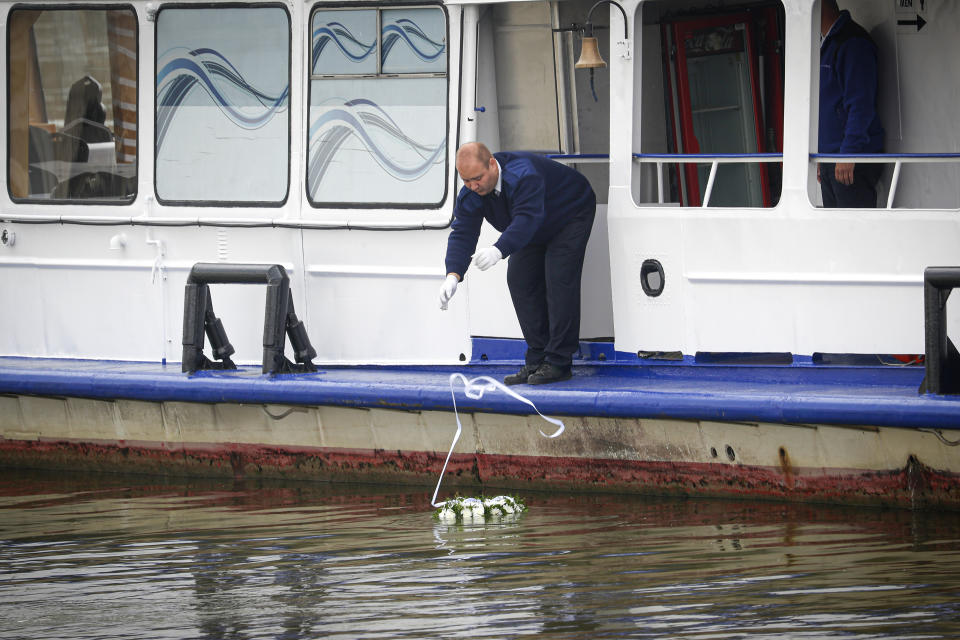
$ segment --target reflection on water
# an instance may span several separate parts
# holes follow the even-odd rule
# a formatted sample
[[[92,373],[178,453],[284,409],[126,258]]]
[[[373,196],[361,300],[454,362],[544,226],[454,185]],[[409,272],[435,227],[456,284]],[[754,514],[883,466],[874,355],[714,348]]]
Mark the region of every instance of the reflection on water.
[[[237,484],[118,476],[43,475],[0,470],[0,638],[308,638],[543,637],[826,638],[948,638],[960,636],[960,515],[745,502],[538,494],[523,495],[531,509],[514,521],[442,526],[431,518],[428,489],[310,484]]]

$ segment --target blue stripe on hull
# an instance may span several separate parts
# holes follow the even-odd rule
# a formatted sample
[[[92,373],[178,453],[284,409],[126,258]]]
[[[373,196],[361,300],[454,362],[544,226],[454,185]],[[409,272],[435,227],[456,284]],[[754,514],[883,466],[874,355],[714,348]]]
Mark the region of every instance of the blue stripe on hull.
[[[848,424],[901,427],[960,428],[960,398],[917,394],[924,370],[918,367],[825,367],[692,365],[688,363],[637,365],[594,363],[575,367],[573,380],[551,385],[516,387],[519,392],[533,400],[543,413],[559,415],[820,424]],[[189,376],[180,372],[179,365],[145,363],[0,357],[0,393],[33,395],[217,403],[328,405],[419,410],[452,410],[448,378],[454,372],[501,377],[516,370],[514,365],[484,363],[452,367],[330,367],[311,374],[263,376],[256,367],[243,367],[236,371],[208,371]],[[501,393],[487,394],[478,402],[457,393],[459,409],[514,414],[529,414],[529,407]]]

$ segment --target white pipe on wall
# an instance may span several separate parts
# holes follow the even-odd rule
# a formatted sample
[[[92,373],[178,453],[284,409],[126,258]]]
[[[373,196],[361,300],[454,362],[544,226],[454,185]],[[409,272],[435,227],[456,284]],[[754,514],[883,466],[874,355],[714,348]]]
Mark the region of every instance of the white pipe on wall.
[[[477,119],[480,113],[475,110],[476,104],[477,66],[479,10],[477,5],[467,5],[462,7],[463,15],[463,23],[461,62],[461,128],[461,141],[472,141],[477,139]]]

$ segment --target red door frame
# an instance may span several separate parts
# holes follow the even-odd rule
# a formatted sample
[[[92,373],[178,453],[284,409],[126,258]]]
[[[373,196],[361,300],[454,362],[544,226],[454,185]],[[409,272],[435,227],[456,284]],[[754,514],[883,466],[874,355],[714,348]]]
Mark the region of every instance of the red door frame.
[[[661,41],[663,49],[662,55],[665,62],[663,66],[668,102],[667,106],[670,126],[670,135],[675,153],[682,153],[681,142],[678,138],[678,131],[675,116],[675,110],[672,67],[675,73],[675,67],[671,51],[672,47],[676,47],[675,34],[672,25],[661,24]],[[678,178],[677,188],[680,206],[684,206],[685,191],[683,187],[685,183],[681,179],[681,173],[687,165],[678,163],[675,167]],[[675,38],[672,43],[669,38]]]
[[[684,44],[688,34],[701,29],[743,23],[745,27],[745,53],[748,64],[754,115],[755,133],[758,153],[764,152],[763,119],[759,98],[759,82],[753,16],[749,13],[719,15],[714,17],[675,22],[670,25],[676,49],[674,63],[677,80],[677,91],[681,121],[680,130],[683,148],[678,150],[682,153],[701,153],[693,129],[692,112],[686,51]],[[699,191],[699,178],[696,164],[689,163],[684,166],[687,180],[687,188],[690,206],[702,206]],[[763,205],[770,206],[769,184],[766,171],[760,171]]]
[[[775,152],[782,153],[784,129],[784,76],[782,68],[782,53],[777,50],[777,44],[780,39],[777,18],[777,10],[773,7],[767,7],[761,11],[766,19],[766,31],[764,40],[766,48],[764,52],[766,56],[769,82],[765,85],[772,90],[769,98],[772,108],[770,112],[773,121],[775,136]]]

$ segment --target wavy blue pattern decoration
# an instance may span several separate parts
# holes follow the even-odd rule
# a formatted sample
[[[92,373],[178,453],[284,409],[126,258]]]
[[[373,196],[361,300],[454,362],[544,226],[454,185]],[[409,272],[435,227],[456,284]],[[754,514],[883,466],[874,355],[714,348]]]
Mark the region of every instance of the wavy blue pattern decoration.
[[[330,164],[348,138],[355,137],[361,141],[369,154],[387,173],[397,180],[410,183],[421,178],[436,164],[442,162],[446,146],[446,135],[434,146],[421,143],[409,137],[384,109],[369,99],[356,99],[343,102],[326,111],[311,124],[309,133],[310,149],[308,176],[309,193],[315,196]],[[374,141],[373,133],[386,134],[391,141],[415,155],[418,159],[408,163],[402,163],[394,159],[397,154],[387,152]]]
[[[382,63],[386,63],[388,56],[394,45],[401,41],[406,42],[415,55],[424,62],[431,62],[443,55],[445,48],[444,42],[437,42],[428,37],[421,27],[411,20],[407,19],[398,19],[395,24],[386,25],[383,29],[383,50],[381,56]],[[422,45],[427,45],[433,52],[427,51],[416,45],[414,38]]]
[[[157,74],[158,113],[157,118],[157,148],[159,152],[171,122],[190,93],[197,88],[203,90],[228,118],[237,126],[249,130],[258,129],[266,124],[279,113],[285,110],[289,96],[289,84],[277,95],[270,95],[249,84],[238,69],[225,57],[216,50],[208,48],[198,48],[193,50],[175,49],[165,54]],[[249,114],[240,110],[237,102],[226,97],[228,91],[239,92],[261,107],[258,113]]]
[[[333,43],[352,63],[361,63],[376,50],[376,40],[369,45],[364,43],[354,36],[346,26],[339,22],[329,22],[314,30],[313,35],[312,58],[312,69],[316,70],[318,60],[321,54],[328,44]]]
[[[383,48],[381,55],[381,64],[385,63],[389,54],[397,43],[405,42],[419,59],[425,62],[432,62],[445,53],[445,44],[431,39],[422,28],[410,19],[400,19],[394,24],[384,26],[382,30]],[[347,27],[339,22],[331,22],[320,26],[313,31],[312,58],[312,69],[316,71],[320,56],[329,43],[335,45],[351,63],[361,63],[375,51],[377,42],[366,44],[353,35]]]

